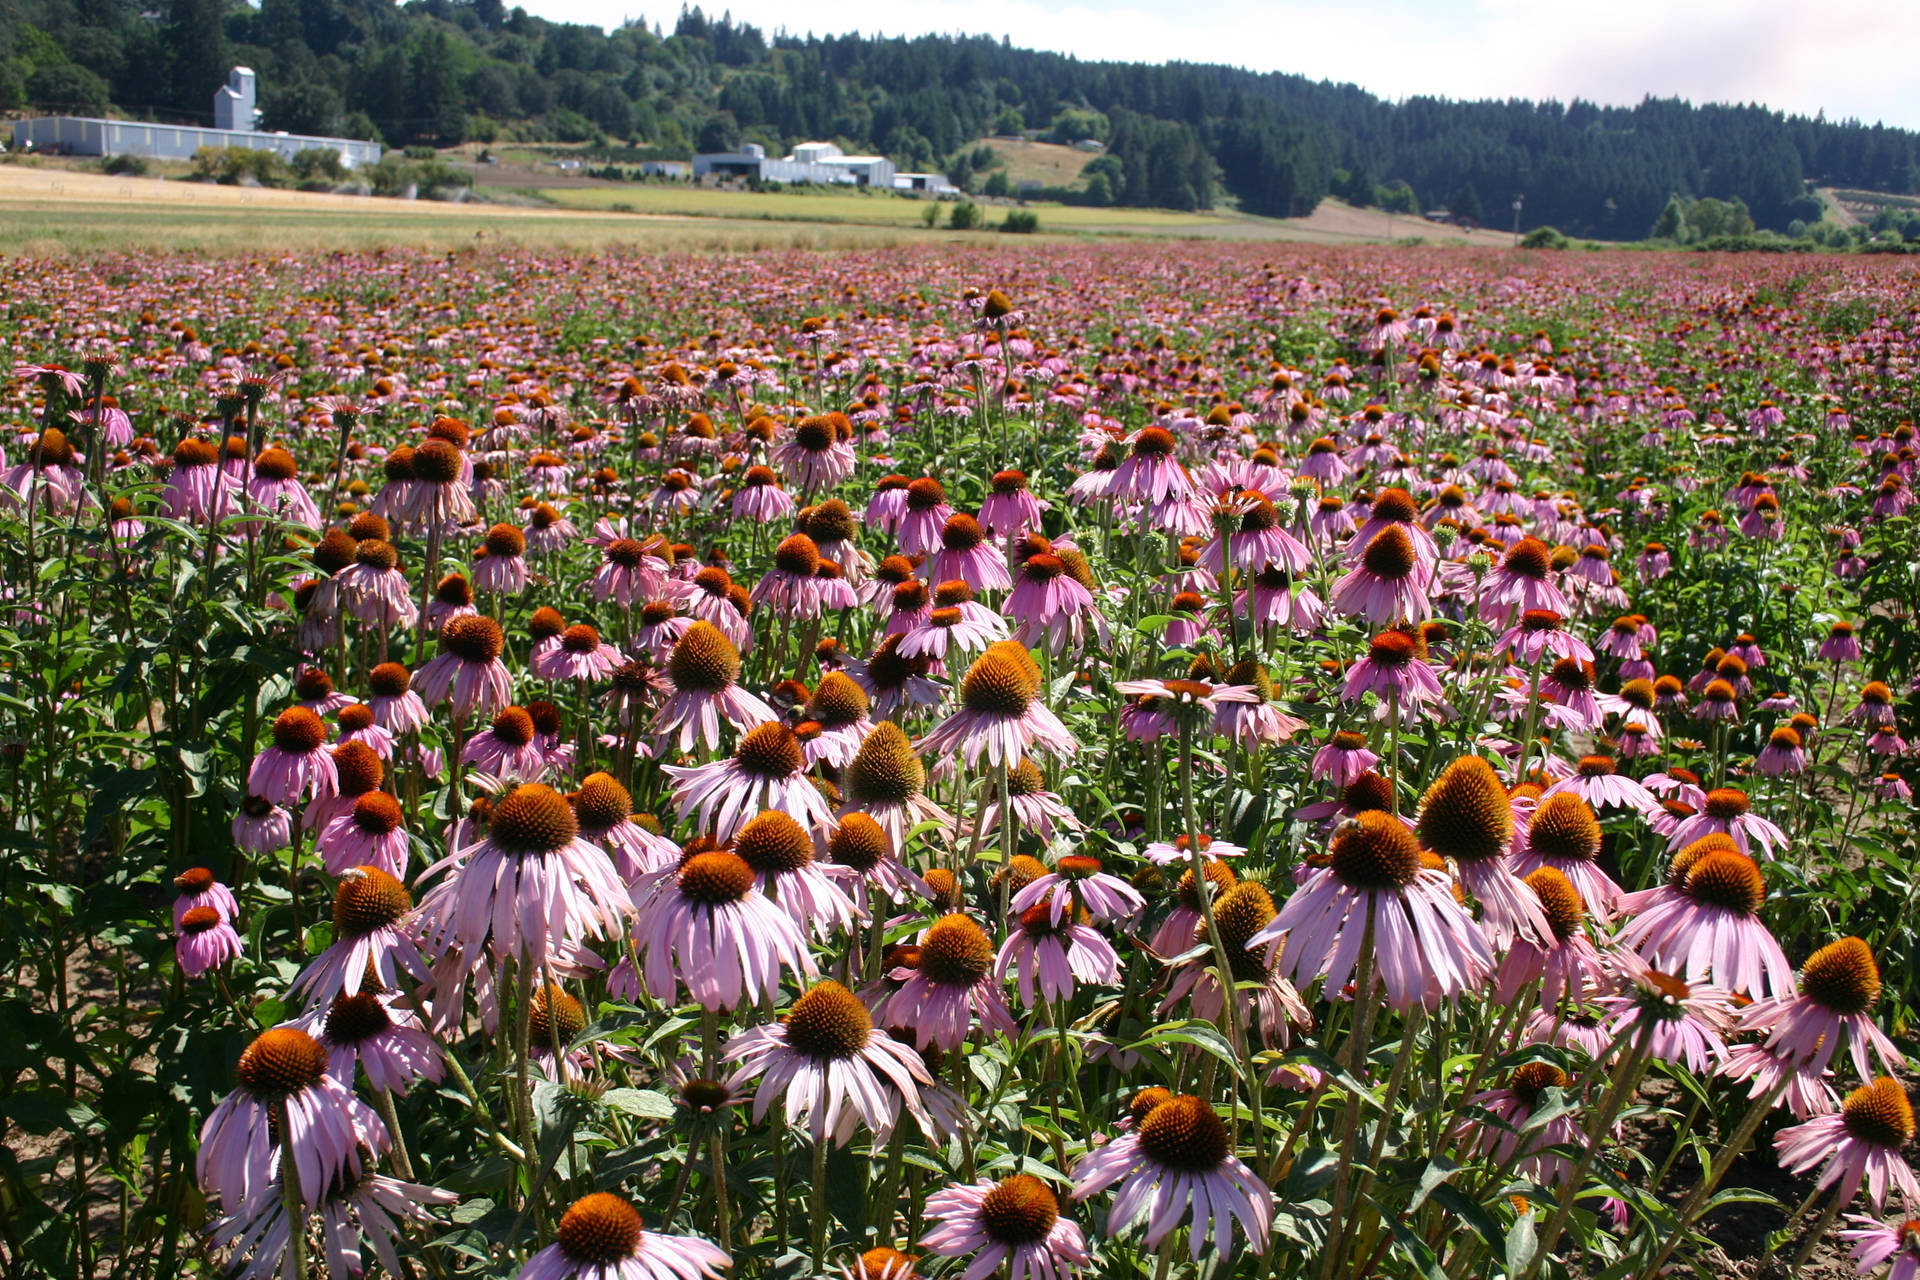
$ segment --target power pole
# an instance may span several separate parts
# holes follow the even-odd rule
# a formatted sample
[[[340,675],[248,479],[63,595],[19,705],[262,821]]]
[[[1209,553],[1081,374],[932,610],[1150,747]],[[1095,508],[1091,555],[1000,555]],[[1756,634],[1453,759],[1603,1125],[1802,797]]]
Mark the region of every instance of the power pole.
[[[1524,196],[1517,193],[1512,202],[1512,209],[1514,216],[1513,233],[1515,249],[1519,246],[1521,231],[1520,233],[1521,214]]]

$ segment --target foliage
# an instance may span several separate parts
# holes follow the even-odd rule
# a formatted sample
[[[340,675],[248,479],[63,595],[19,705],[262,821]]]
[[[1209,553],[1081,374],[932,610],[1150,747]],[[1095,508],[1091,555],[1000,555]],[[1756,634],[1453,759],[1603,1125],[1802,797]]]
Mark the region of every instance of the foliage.
[[[961,200],[948,207],[948,226],[956,230],[972,230],[981,224],[982,214],[979,206],[970,200]]]
[[[1566,236],[1553,227],[1543,226],[1528,231],[1520,240],[1520,247],[1527,249],[1563,250],[1569,247],[1570,242]]]
[[[1021,209],[1009,209],[997,228],[1003,232],[1018,234],[1030,234],[1038,231],[1040,219],[1037,213],[1031,210]]]
[[[1578,235],[1632,240],[1658,220],[1670,195],[1743,202],[1758,229],[1819,220],[1808,182],[1903,193],[1920,187],[1913,132],[1744,107],[1649,99],[1633,107],[1510,101],[1448,102],[1420,96],[1392,104],[1349,85],[1191,64],[1144,66],[1079,60],[980,37],[774,36],[724,16],[678,21],[667,34],[636,21],[611,30],[538,18],[519,8],[444,0],[265,0],[257,9],[209,0],[168,0],[157,23],[136,0],[18,0],[27,21],[0,29],[0,106],[36,76],[47,99],[96,104],[96,86],[128,113],[205,123],[210,95],[241,58],[260,73],[261,108],[269,128],[445,146],[467,139],[636,140],[676,149],[728,150],[749,134],[781,147],[816,138],[893,156],[903,167],[971,171],[987,167],[966,154],[986,132],[1103,139],[1126,163],[1106,184],[1117,204],[1205,209],[1221,191],[1247,211],[1284,216],[1309,213],[1330,191],[1359,206],[1373,203],[1383,176],[1472,217],[1475,202],[1502,210],[1513,193],[1524,194],[1526,226],[1551,224]]]

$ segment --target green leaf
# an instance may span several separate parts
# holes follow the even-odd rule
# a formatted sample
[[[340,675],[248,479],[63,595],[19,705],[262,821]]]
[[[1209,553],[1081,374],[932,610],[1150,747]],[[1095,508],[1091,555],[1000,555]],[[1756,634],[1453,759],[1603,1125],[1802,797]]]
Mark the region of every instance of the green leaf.
[[[672,1100],[665,1094],[658,1091],[629,1088],[615,1088],[607,1091],[602,1097],[602,1101],[609,1107],[622,1113],[649,1119],[671,1119],[675,1117],[677,1109]]]

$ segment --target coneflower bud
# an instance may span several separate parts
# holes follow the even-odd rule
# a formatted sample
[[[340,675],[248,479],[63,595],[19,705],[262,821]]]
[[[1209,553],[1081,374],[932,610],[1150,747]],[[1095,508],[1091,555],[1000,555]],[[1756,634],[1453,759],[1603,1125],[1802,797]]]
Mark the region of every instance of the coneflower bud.
[[[992,968],[995,950],[989,938],[969,916],[956,913],[945,916],[930,927],[920,946],[920,970],[930,981],[947,986],[971,986],[985,977]]]
[[[757,874],[769,875],[797,871],[813,862],[812,836],[793,818],[781,810],[769,810],[759,814],[744,825],[733,840],[732,851]]]
[[[796,1051],[816,1058],[833,1059],[847,1058],[865,1048],[872,1035],[872,1019],[866,1005],[843,985],[831,980],[823,980],[796,999],[782,1020],[788,1045]]]
[[[555,1241],[568,1260],[580,1266],[612,1272],[619,1263],[632,1257],[640,1247],[642,1236],[641,1218],[632,1205],[618,1196],[598,1191],[577,1200],[565,1214],[555,1232]]]
[[[738,651],[726,635],[707,621],[695,621],[678,641],[667,663],[667,670],[676,687],[681,690],[720,693],[737,682],[741,667]]]
[[[1506,789],[1490,763],[1482,757],[1470,755],[1457,758],[1447,766],[1422,798],[1416,831],[1422,844],[1442,857],[1465,861],[1478,861],[1498,857],[1508,849],[1513,835],[1512,811]]]
[[[1862,1085],[1847,1096],[1842,1105],[1842,1116],[1849,1133],[1865,1141],[1896,1150],[1904,1147],[1914,1138],[1916,1127],[1913,1109],[1903,1084],[1890,1077],[1880,1077],[1870,1084]]]
[[[521,855],[545,853],[563,848],[578,837],[579,825],[573,809],[559,793],[542,784],[522,784],[495,805],[489,825],[489,839],[509,851]]]
[[[1528,826],[1528,843],[1534,853],[1544,858],[1589,861],[1598,856],[1602,843],[1602,831],[1591,807],[1582,797],[1572,792],[1560,792],[1549,798],[1536,809]]]
[[[1872,951],[1864,941],[1856,937],[1843,937],[1817,950],[1807,960],[1800,974],[1800,990],[1802,995],[1820,1005],[1842,1015],[1865,1015],[1878,1003],[1882,990],[1882,979]]]
[[[1157,1163],[1182,1173],[1202,1173],[1217,1169],[1228,1156],[1231,1143],[1225,1126],[1208,1102],[1191,1095],[1178,1095],[1154,1108],[1139,1127],[1140,1146]]]

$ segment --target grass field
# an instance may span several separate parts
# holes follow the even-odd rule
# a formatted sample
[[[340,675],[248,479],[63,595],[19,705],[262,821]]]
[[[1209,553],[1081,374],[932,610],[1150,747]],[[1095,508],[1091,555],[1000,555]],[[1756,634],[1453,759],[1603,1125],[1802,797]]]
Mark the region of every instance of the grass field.
[[[591,249],[625,246],[704,252],[744,252],[788,248],[868,248],[957,236],[987,242],[1002,239],[991,232],[959,233],[923,227],[924,201],[887,194],[723,191],[681,184],[609,184],[498,190],[513,203],[411,201],[110,176],[73,164],[0,164],[0,251],[39,257],[74,252],[205,252],[235,254],[361,250],[396,244],[452,250],[495,240],[537,247]],[[1307,219],[1273,220],[1237,214],[1035,204],[1042,237],[1187,239],[1358,244],[1418,236],[1431,243],[1503,246],[1511,241],[1497,232],[1462,233],[1328,202]],[[983,209],[990,228],[1004,217],[1004,206]]]
[[[632,184],[620,186],[540,188],[538,196],[559,207],[699,217],[850,223],[917,228],[929,204],[924,200],[880,194],[790,192],[744,193],[678,184]],[[1030,206],[1040,217],[1042,230],[1120,234],[1206,234],[1253,221],[1227,215],[1124,208],[1098,208],[1039,204]],[[997,205],[984,208],[987,224],[997,223],[1005,214]]]
[[[1004,162],[1009,179],[1016,184],[1030,180],[1045,186],[1079,186],[1081,169],[1098,153],[1083,152],[1070,146],[1003,137],[985,137],[972,145],[990,147]]]

